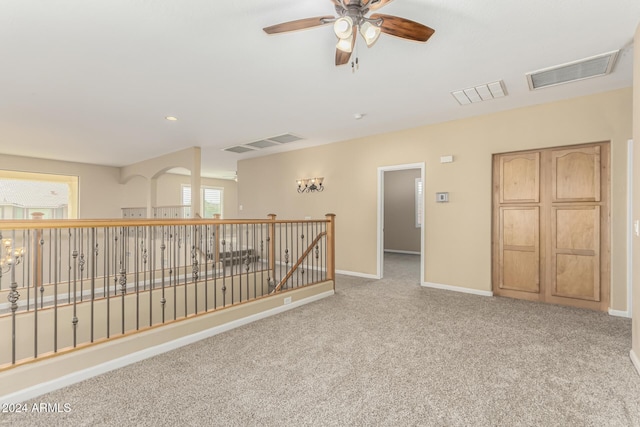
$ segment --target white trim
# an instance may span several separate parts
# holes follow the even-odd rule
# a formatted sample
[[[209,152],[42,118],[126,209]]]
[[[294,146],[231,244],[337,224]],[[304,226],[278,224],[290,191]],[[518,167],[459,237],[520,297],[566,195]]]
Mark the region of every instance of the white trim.
[[[492,297],[494,292],[490,291],[486,291],[478,290],[470,288],[441,284],[429,282],[422,282],[421,285],[425,287],[438,289],[452,291],[477,295],[484,296]]]
[[[634,144],[633,140],[628,140],[627,167],[627,221],[628,225],[627,238],[627,309],[628,313],[632,313],[633,271],[633,237],[634,233],[633,220],[633,193],[634,153]]]
[[[631,350],[630,353],[630,358],[633,364],[638,372],[639,375],[640,373],[640,358],[637,356],[633,350]]]
[[[420,255],[421,253],[422,252],[416,251],[412,251],[398,250],[388,249],[384,249],[384,252],[393,253],[403,254],[416,255]]]
[[[341,270],[336,270],[335,273],[344,275],[358,277],[370,279],[379,279],[381,278],[373,274],[369,274],[358,272],[349,271]]]
[[[631,318],[631,313],[628,311],[614,310],[610,308],[609,307],[608,314],[611,316],[629,318]]]
[[[383,235],[384,221],[384,172],[414,169],[420,169],[420,174],[423,185],[423,194],[425,194],[426,185],[425,176],[425,162],[420,163],[400,164],[398,165],[378,167],[378,171],[377,218],[377,268],[376,279],[381,279],[384,273],[383,269],[384,261],[384,239]],[[425,254],[425,243],[424,239],[425,221],[425,210],[423,205],[421,222],[422,226],[421,233],[421,249],[420,253],[421,257],[420,264],[420,283],[424,282],[425,273],[424,268],[425,262],[424,258]]]
[[[11,403],[19,403],[96,376],[134,363],[196,342],[239,327],[298,307],[333,295],[335,291],[331,290],[318,294],[239,319],[190,335],[127,355],[65,376],[0,397],[0,404]]]

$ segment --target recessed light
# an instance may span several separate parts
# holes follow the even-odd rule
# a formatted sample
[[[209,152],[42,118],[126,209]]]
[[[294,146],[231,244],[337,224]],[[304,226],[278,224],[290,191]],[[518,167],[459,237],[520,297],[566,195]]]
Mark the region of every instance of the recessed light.
[[[165,116],[166,120],[173,121],[177,121],[178,119],[176,117],[172,116],[166,116],[166,118]]]

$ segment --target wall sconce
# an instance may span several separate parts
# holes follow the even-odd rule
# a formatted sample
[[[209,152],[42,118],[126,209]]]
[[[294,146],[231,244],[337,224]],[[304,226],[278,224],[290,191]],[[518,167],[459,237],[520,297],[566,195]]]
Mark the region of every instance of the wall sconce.
[[[299,179],[296,181],[297,185],[297,190],[299,193],[312,192],[321,192],[324,190],[323,183],[324,177],[317,177],[315,178]]]
[[[24,255],[24,248],[13,248],[13,243],[12,239],[2,239],[2,245],[4,248],[4,253],[0,259],[0,272],[5,273],[9,271],[13,266],[20,264],[21,261]]]

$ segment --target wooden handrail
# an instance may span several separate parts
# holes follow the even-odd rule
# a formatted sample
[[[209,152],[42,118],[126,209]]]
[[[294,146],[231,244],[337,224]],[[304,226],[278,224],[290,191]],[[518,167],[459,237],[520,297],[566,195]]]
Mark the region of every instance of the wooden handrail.
[[[209,218],[165,219],[159,219],[141,218],[139,219],[71,219],[66,220],[54,219],[45,219],[36,221],[30,220],[0,220],[0,230],[44,229],[57,228],[79,228],[102,227],[133,227],[147,225],[153,226],[168,225],[202,225],[211,224],[215,225],[236,224],[271,224],[313,223],[330,222],[326,219],[308,220],[282,220],[260,219],[228,219],[218,220]]]
[[[277,293],[281,288],[291,277],[297,268],[303,263],[305,259],[322,237],[328,234],[324,231],[317,236],[297,261],[295,265],[289,270],[285,276],[271,293],[272,294]]]

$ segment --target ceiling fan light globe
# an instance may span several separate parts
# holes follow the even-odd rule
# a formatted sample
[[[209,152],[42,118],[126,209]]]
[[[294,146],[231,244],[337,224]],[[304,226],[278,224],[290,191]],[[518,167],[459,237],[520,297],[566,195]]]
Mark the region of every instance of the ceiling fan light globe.
[[[334,31],[337,37],[341,39],[347,39],[352,35],[353,31],[353,21],[350,16],[345,16],[338,19],[334,22]]]
[[[378,39],[381,33],[381,28],[368,22],[364,22],[360,28],[360,32],[366,43],[368,47],[371,47]]]
[[[351,53],[352,51],[352,43],[350,39],[339,39],[338,44],[337,42],[336,48],[346,53]]]

